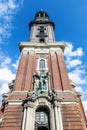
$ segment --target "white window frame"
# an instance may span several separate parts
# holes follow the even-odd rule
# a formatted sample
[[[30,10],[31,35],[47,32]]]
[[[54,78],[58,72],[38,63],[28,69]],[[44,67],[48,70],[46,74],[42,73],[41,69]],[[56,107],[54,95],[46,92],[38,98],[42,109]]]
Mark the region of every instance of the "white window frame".
[[[39,58],[37,61],[37,66],[36,70],[39,74],[40,70],[43,70],[48,71],[47,64],[47,59],[43,58]],[[39,68],[39,66],[40,60],[44,60],[45,62],[45,68]]]

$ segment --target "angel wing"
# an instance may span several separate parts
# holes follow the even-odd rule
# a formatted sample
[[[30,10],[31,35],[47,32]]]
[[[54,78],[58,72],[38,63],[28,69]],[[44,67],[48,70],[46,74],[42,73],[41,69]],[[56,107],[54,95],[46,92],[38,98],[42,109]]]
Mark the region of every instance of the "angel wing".
[[[40,78],[41,77],[36,74],[35,74],[32,76],[37,78],[40,79]]]

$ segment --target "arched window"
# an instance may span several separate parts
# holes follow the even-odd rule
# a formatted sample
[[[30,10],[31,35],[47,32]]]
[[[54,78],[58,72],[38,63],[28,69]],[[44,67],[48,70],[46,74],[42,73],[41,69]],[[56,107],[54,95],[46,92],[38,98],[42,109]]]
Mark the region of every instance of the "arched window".
[[[48,113],[47,109],[43,108],[40,108],[36,110],[35,117],[35,130],[49,130],[49,111]]]
[[[39,62],[39,69],[44,69],[45,67],[45,60],[41,59]]]

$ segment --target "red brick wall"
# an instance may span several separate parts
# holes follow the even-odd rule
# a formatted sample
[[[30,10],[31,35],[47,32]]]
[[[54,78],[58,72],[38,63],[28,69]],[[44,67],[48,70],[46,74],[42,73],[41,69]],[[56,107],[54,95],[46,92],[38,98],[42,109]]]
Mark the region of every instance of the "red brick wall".
[[[16,76],[14,90],[17,91],[21,91],[21,89],[23,81],[23,77],[25,72],[25,67],[26,69],[25,64],[26,66],[27,56],[26,55],[22,55],[19,63],[18,70]]]
[[[69,81],[68,74],[66,68],[66,66],[64,62],[63,55],[59,53],[58,54],[54,53],[53,54],[49,54],[49,59],[48,60],[49,64],[49,68],[51,75],[51,84],[55,90],[71,90],[71,87]]]
[[[36,59],[35,55],[31,55],[27,54],[28,55],[22,55],[20,60],[17,73],[15,82],[14,91],[23,91],[26,90],[24,91],[28,90],[32,90],[33,88],[33,75],[36,68]]]
[[[26,74],[24,82],[24,86],[23,90],[31,90],[32,86],[33,73],[33,69],[34,65],[33,67],[34,63],[33,65],[34,61],[34,56],[33,55],[29,55],[27,61],[28,59],[28,62],[26,70]]]
[[[63,127],[64,130],[86,130],[86,127],[84,125],[84,120],[81,114],[81,113],[80,109],[79,104],[66,104],[61,106],[62,112],[61,110],[62,113]]]
[[[57,58],[56,60],[56,55],[55,54],[51,54],[50,56],[50,60],[51,72],[52,84],[54,89],[57,90],[62,90],[61,79],[60,80],[60,75],[58,67]]]
[[[22,122],[23,110],[22,106],[17,105],[19,106],[15,105],[9,105],[5,107],[4,115],[2,124],[0,130],[2,129],[3,130],[15,130],[13,129],[17,130],[21,130]]]

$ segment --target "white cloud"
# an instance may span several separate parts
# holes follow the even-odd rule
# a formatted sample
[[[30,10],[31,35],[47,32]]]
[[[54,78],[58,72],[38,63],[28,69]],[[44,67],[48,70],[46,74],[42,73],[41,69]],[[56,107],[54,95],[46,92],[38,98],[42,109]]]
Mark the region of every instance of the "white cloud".
[[[12,72],[10,69],[6,68],[0,68],[0,100],[2,99],[2,96],[1,96],[3,93],[7,93],[9,91],[8,84],[9,83],[15,78],[15,74],[13,73]],[[1,102],[0,103],[1,105]]]
[[[1,68],[0,71],[0,83],[8,83],[15,78],[15,74],[12,73],[12,71],[6,68]]]
[[[9,8],[13,10],[16,8],[16,3],[15,5],[14,0],[9,0],[8,5]]]
[[[76,86],[75,89],[76,91],[81,93],[82,95],[84,93],[82,87],[78,86],[80,87]]]
[[[67,62],[68,64],[68,68],[72,68],[82,64],[82,61],[78,59],[74,59],[72,60],[71,60]]]
[[[17,11],[17,10],[21,8],[19,8],[22,4],[23,6],[23,0],[1,0],[0,3],[0,20],[1,18],[0,25],[0,43],[3,43],[5,38],[7,39],[8,38],[11,36],[11,31],[14,27],[12,24],[14,16],[14,15]]]
[[[73,68],[79,65],[82,65],[82,62],[80,58],[82,57],[84,53],[83,54],[83,49],[80,47],[75,50],[74,49],[73,44],[68,42],[64,42],[66,43],[66,46],[65,50],[64,55],[66,59],[66,64],[68,69]]]
[[[68,74],[70,79],[74,82],[79,85],[82,85],[87,83],[85,78],[83,76],[84,72],[85,74],[84,70],[78,69],[80,68],[75,68],[75,69],[69,72]]]
[[[7,68],[10,63],[11,65],[11,58],[7,57],[4,59],[2,60],[4,60],[1,64],[0,66],[3,68]]]
[[[80,47],[75,50],[74,52],[72,43],[66,42],[64,43],[66,43],[66,47],[65,50],[64,55],[68,57],[72,57],[79,56],[79,57],[83,56],[84,53],[83,52],[82,48]]]
[[[14,0],[12,0],[2,1],[4,0],[0,1],[0,15],[3,16],[4,14],[8,14],[12,12],[10,11],[12,11],[16,8],[16,4]]]
[[[1,95],[8,92],[9,91],[8,84],[7,83],[3,83],[1,87],[0,88],[0,95]]]
[[[85,65],[84,67],[82,61],[81,57],[82,57],[84,53],[83,54],[83,49],[80,47],[79,47],[75,50],[72,43],[66,42],[65,41],[66,45],[66,48],[64,53],[66,61],[65,60],[69,73],[68,74],[70,79],[74,82],[79,85],[86,84],[87,82],[86,83],[86,78],[84,78],[85,72]]]

